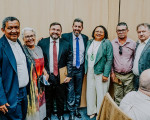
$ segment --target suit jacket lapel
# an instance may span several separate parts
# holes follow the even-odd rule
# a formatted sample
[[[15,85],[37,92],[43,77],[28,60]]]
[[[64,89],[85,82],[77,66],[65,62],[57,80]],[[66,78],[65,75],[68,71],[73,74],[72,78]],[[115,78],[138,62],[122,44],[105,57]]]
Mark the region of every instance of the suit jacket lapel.
[[[49,50],[50,46],[50,37],[48,37],[45,43],[45,49],[48,61],[49,64],[50,62],[50,58],[49,56],[50,52],[50,48]]]
[[[3,42],[4,50],[9,60],[9,61],[13,68],[16,73],[17,73],[17,67],[16,60],[10,45],[9,44],[4,34],[3,39],[4,41]]]
[[[86,49],[86,40],[84,36],[84,35],[81,34],[81,35],[83,39],[84,45],[84,49]]]
[[[89,40],[87,44],[85,55],[85,59],[88,60],[88,50],[90,46],[93,41],[94,40]]]
[[[58,59],[58,63],[59,61],[64,47],[63,43],[61,39],[59,39],[59,48]]]
[[[136,51],[140,43],[139,44],[139,40],[136,45],[136,49],[134,50]]]
[[[73,33],[71,32],[69,36],[69,40],[71,41],[69,41],[71,46],[71,50],[73,51]]]
[[[148,42],[144,48],[141,54],[141,55],[140,59],[142,56],[145,52],[150,46],[150,40],[149,38]]]
[[[100,60],[103,54],[103,44],[105,40],[106,39],[102,40],[101,44],[98,49],[96,57],[95,64],[94,65]]]

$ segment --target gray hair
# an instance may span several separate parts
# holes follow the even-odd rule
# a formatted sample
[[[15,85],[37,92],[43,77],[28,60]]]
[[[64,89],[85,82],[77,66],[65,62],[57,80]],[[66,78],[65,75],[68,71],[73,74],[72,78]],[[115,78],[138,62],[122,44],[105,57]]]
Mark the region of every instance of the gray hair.
[[[80,22],[82,25],[83,28],[83,20],[79,18],[75,18],[77,19],[74,19],[73,24],[73,26],[75,22]]]
[[[5,29],[6,25],[7,22],[10,21],[15,21],[15,20],[19,22],[19,26],[20,25],[20,21],[15,17],[10,16],[5,18],[4,19],[2,22],[2,29]]]
[[[29,27],[24,27],[26,28],[22,29],[21,35],[23,40],[24,36],[25,31],[32,31],[36,37],[36,33],[34,29]]]
[[[139,88],[144,91],[150,92],[150,69],[146,69],[148,70],[143,71],[140,76],[139,83]]]
[[[146,23],[142,23],[138,25],[137,26],[136,30],[138,30],[138,28],[142,26],[147,27],[150,32],[150,24]]]

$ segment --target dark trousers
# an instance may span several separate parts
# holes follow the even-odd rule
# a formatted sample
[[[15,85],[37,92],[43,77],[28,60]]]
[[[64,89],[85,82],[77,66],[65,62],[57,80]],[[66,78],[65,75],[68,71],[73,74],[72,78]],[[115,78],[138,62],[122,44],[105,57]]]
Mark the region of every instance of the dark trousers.
[[[72,113],[74,113],[75,110],[79,107],[80,103],[82,89],[82,85],[84,73],[84,65],[81,65],[79,69],[78,69],[75,67],[73,67],[73,73],[72,78],[68,84],[67,91],[68,89],[67,102],[67,106],[68,110]]]
[[[134,76],[134,88],[137,92],[138,91],[139,85],[139,76]]]
[[[56,100],[57,110],[57,114],[58,116],[62,116],[64,112],[64,107],[65,91],[65,84],[58,84],[60,83],[55,84],[51,82],[52,84],[49,86],[45,86],[45,91],[46,103],[46,107],[47,115],[45,116],[50,117],[52,112],[53,112],[53,105],[54,99]],[[58,76],[54,76],[52,73],[50,76],[51,81],[54,81],[54,78],[57,82],[59,78]]]
[[[19,90],[19,94],[17,100],[18,98],[17,105],[14,109],[13,107],[13,109],[8,107],[8,113],[4,114],[1,112],[0,113],[1,119],[4,120],[25,120],[27,112],[27,102],[28,104],[27,100],[27,96],[26,87],[21,88]]]

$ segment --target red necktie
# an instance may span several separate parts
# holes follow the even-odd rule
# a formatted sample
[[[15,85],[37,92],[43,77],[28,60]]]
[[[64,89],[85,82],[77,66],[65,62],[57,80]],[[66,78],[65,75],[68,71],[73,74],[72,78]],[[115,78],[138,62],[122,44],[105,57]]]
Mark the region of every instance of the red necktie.
[[[53,41],[53,65],[54,63],[53,67],[54,67],[53,71],[55,76],[59,75],[58,74],[58,67],[57,56],[57,52],[56,41]]]

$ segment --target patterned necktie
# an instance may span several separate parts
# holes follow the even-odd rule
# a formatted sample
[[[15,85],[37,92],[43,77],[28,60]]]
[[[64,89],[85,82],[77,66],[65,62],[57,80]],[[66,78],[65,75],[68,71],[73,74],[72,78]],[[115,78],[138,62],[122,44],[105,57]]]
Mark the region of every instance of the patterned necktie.
[[[58,74],[58,67],[57,56],[57,52],[56,41],[53,41],[53,72],[56,77]]]
[[[80,66],[80,61],[79,48],[79,39],[80,38],[76,37],[76,67],[79,68]]]

